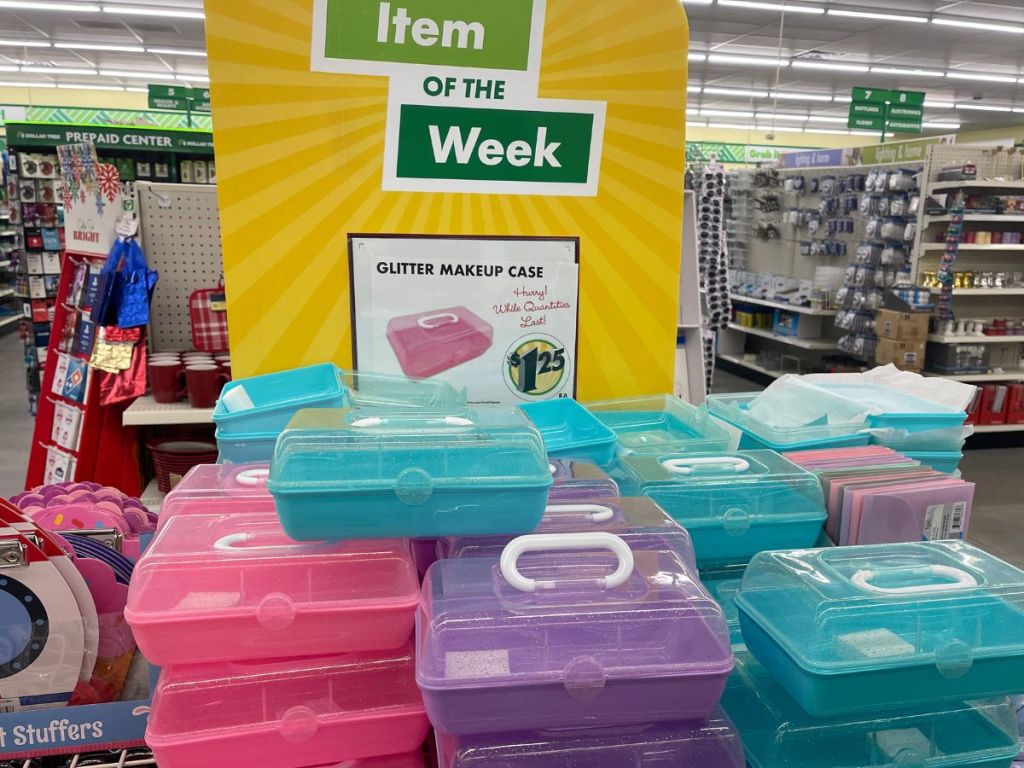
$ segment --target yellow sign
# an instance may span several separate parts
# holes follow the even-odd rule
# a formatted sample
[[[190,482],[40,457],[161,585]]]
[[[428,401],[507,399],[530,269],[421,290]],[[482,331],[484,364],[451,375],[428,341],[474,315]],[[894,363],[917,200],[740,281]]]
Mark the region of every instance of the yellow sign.
[[[233,371],[239,377],[327,360],[350,367],[353,353],[349,249],[350,235],[439,235],[492,237],[578,238],[579,277],[577,395],[581,399],[672,391],[682,228],[688,26],[679,0],[507,0],[504,4],[446,0],[249,0],[206,0],[207,32]]]

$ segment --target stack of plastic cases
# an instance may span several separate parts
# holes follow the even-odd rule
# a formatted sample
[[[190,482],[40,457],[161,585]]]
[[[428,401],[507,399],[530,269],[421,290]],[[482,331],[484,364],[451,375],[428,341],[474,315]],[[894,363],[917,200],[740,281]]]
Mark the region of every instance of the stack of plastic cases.
[[[768,549],[814,546],[822,530],[826,515],[821,487],[816,476],[772,451],[749,451],[709,454],[629,454],[621,457],[620,464],[625,474],[620,484],[623,494],[649,496],[691,534],[700,568],[715,564],[735,564],[748,562],[756,553]]]
[[[618,483],[602,469],[591,461],[553,458],[549,460],[553,482],[549,495],[549,501],[553,502],[566,500],[611,497],[619,495]]]
[[[707,411],[699,409],[677,397],[664,395],[652,397],[630,398],[589,403],[585,406],[599,420],[614,431],[621,451],[654,454],[673,452],[711,452],[728,450],[732,438],[728,431],[708,415]]]
[[[437,743],[439,768],[609,768],[744,768],[743,751],[736,728],[720,710],[703,722],[669,722],[622,728],[585,730],[565,733],[540,730],[527,732],[472,735],[438,734]]]
[[[962,541],[940,541],[762,553],[749,564],[736,603],[746,646],[806,711],[817,716],[920,706],[1024,691],[1024,572]]]
[[[468,557],[438,561],[427,571],[417,623],[417,677],[432,724],[442,733],[466,735],[538,730],[612,727],[709,718],[716,706],[733,663],[724,618],[678,551],[671,549],[632,550],[622,538],[604,532],[521,536],[507,546],[500,557]]]
[[[903,768],[910,765],[931,768],[1007,768],[1020,749],[1016,718],[1008,698],[943,702],[914,708],[856,713],[819,718],[806,713],[770,673],[748,651],[736,649],[736,669],[730,677],[721,704],[739,729],[750,768],[820,768],[825,765],[837,768]]]
[[[195,768],[253,762],[292,768],[412,751],[425,739],[428,723],[415,683],[413,653],[410,643],[420,584],[405,540],[360,541],[302,544],[287,538],[274,512],[246,512],[234,507],[218,514],[218,500],[206,500],[209,514],[178,511],[163,526],[136,567],[129,589],[125,616],[146,659],[164,667],[155,694],[146,737],[160,764],[172,768]]]
[[[794,428],[784,428],[768,425],[754,418],[748,410],[749,403],[757,397],[759,393],[743,393],[741,394],[709,395],[702,408],[727,428],[731,427],[738,436],[738,448],[742,450],[758,450],[767,449],[781,452],[808,449],[868,445],[872,437],[865,424],[817,424]]]
[[[617,440],[614,432],[585,408],[572,398],[557,398],[524,404],[519,406],[529,417],[537,427],[542,435],[547,452],[550,457],[574,458],[590,460],[601,466],[609,466],[615,459],[617,451]]]
[[[309,765],[350,765],[350,760],[413,752],[420,747],[429,730],[413,675],[414,649],[408,644],[385,655],[360,653],[280,660],[174,666],[162,670],[149,717],[146,740],[160,766],[170,768],[196,768],[241,765],[264,765],[282,768],[302,768]]]
[[[275,514],[273,498],[265,486],[269,475],[269,463],[254,463],[249,464],[219,464],[199,465],[191,469],[162,501],[158,523],[158,530],[176,515],[204,515],[236,512],[245,514],[256,513]]]
[[[268,485],[286,533],[298,541],[316,541],[355,538],[437,537],[464,534],[518,534],[532,531],[542,518],[552,478],[540,433],[516,408],[481,408],[447,414],[431,411],[390,411],[383,409],[315,409],[298,413],[278,440]]]
[[[643,497],[611,497],[549,502],[542,520],[535,530],[536,534],[606,532],[620,537],[634,550],[645,549],[674,550],[696,575],[696,563],[693,545],[688,532],[672,519],[651,499]],[[468,557],[499,557],[513,537],[450,537],[439,541],[439,554],[441,559]]]

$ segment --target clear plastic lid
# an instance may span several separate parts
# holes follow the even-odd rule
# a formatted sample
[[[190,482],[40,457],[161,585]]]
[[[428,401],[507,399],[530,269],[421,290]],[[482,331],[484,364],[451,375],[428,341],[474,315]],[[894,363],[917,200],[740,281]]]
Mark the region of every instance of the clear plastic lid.
[[[446,409],[461,409],[466,407],[467,399],[466,389],[457,390],[447,382],[436,378],[420,379],[390,374],[341,370],[341,376],[348,389],[349,400],[354,408],[381,408],[394,410],[407,408]]]
[[[126,614],[133,625],[164,622],[179,623],[207,618],[251,617],[255,626],[269,626],[300,613],[414,607],[418,600],[418,578],[406,540],[367,540],[312,544],[295,542],[286,536],[274,514],[250,515],[225,514],[205,516],[177,516],[169,520],[136,565],[130,587]]]
[[[255,736],[276,732],[287,742],[299,745],[320,728],[356,721],[361,724],[373,719],[389,720],[404,715],[425,715],[421,697],[414,678],[414,658],[411,646],[383,654],[355,654],[256,662],[234,662],[173,666],[162,669],[147,727],[147,740],[155,747],[247,734]]]
[[[273,499],[266,485],[269,474],[269,464],[265,463],[247,464],[206,464],[193,467],[165,498],[161,505],[160,527],[172,516],[181,512],[207,514],[219,512],[274,512]],[[213,500],[221,507],[211,508],[209,504]]]
[[[567,455],[575,451],[583,451],[607,446],[614,450],[616,439],[614,432],[600,421],[583,406],[572,398],[561,397],[552,399],[527,403],[517,406],[526,413],[539,430],[543,438],[548,453]]]
[[[577,690],[600,689],[606,680],[698,676],[728,673],[732,664],[724,617],[676,550],[631,550],[623,539],[607,533],[525,535],[508,544],[500,558],[486,557],[438,561],[427,572],[417,627],[418,681],[422,687],[434,690],[554,684]]]
[[[821,673],[841,673],[935,664],[945,678],[964,675],[975,659],[1024,655],[1024,572],[962,541],[935,541],[760,553],[750,562],[736,600],[738,608],[775,640],[802,668]]]
[[[837,423],[816,421],[797,426],[776,426],[764,422],[751,412],[751,405],[761,393],[710,395],[703,406],[711,414],[743,430],[773,447],[783,451],[787,446],[791,447],[832,441],[858,434],[865,428],[864,423],[852,419]],[[852,417],[857,409],[851,401],[819,389],[819,411],[839,413]],[[797,396],[802,397],[807,396],[804,389]]]
[[[626,541],[631,549],[670,549],[676,551],[696,574],[696,568],[693,544],[687,531],[671,518],[651,499],[644,497],[613,497],[557,501],[549,501],[542,520],[534,532],[538,534],[601,531],[614,534]],[[480,536],[476,537],[449,537],[442,550],[444,557],[500,557],[503,549],[515,537]]]
[[[466,768],[478,766],[484,768],[636,768],[743,768],[743,750],[737,730],[721,710],[717,710],[706,721],[658,723],[649,725],[561,731],[535,731],[489,735],[459,736],[437,733],[439,768]]]
[[[939,702],[932,707],[821,718],[808,715],[771,675],[748,651],[736,649],[736,669],[730,677],[721,703],[741,733],[750,768],[821,768],[825,754],[828,765],[837,768],[902,768],[906,766],[941,768],[1007,765],[1021,747],[1014,711],[1006,697],[966,702]]]
[[[495,488],[551,486],[552,478],[541,435],[524,414],[514,408],[482,407],[450,413],[372,409],[312,409],[299,412],[281,435],[276,447],[268,486],[273,493],[339,491],[364,492],[392,490],[411,503],[438,487]]]
[[[549,501],[555,501],[580,498],[607,497],[619,495],[619,488],[616,482],[603,470],[592,462],[581,460],[551,458],[549,462],[553,480],[553,484],[549,494]]]
[[[763,450],[706,454],[674,453],[656,455],[634,454],[621,457],[622,465],[634,479],[638,494],[652,497],[685,527],[729,520],[746,523],[767,516],[774,520],[824,518],[823,494],[817,476],[772,451]]]
[[[596,417],[615,432],[620,446],[623,450],[644,453],[685,452],[705,452],[726,450],[730,443],[730,434],[718,423],[711,419],[706,411],[699,409],[677,397],[664,395],[648,397],[620,399],[589,403],[585,405]]]

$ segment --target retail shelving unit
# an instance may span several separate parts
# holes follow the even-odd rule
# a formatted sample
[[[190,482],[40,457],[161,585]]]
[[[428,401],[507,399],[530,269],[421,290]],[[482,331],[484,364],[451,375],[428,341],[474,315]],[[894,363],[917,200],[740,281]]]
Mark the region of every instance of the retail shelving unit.
[[[675,374],[675,394],[691,403],[699,405],[706,398],[705,369],[702,340],[703,336],[702,323],[696,211],[694,192],[687,190],[684,199],[684,227],[681,259],[679,304]]]
[[[157,403],[150,394],[136,399],[125,411],[122,417],[122,423],[126,426],[185,425],[198,424],[212,424],[213,409],[199,409],[191,407],[187,401],[169,404]]]
[[[952,146],[933,146],[929,151],[923,192],[938,204],[946,194],[947,204],[953,195],[963,193],[968,200],[955,267],[957,274],[972,273],[982,283],[995,283],[1004,286],[954,287],[952,308],[955,321],[978,321],[987,325],[998,319],[1024,322],[1024,243],[962,242],[967,233],[990,232],[1024,232],[1024,156],[1016,150]],[[938,326],[928,335],[927,374],[977,384],[1024,382],[1024,335],[989,335],[953,332]],[[930,284],[946,250],[946,237],[952,217],[944,214],[922,216],[914,251],[914,274],[917,284]],[[943,169],[973,163],[977,169],[976,178],[969,180],[938,180]],[[986,204],[985,196],[1020,198],[1021,204],[1001,214],[999,206],[985,206],[981,211],[971,212],[970,208]],[[967,356],[969,348],[977,346],[977,352],[984,350],[983,358],[971,351],[971,365],[965,365],[959,370],[939,369],[936,360],[961,359],[960,350]],[[977,425],[977,433],[1023,432],[1024,425]],[[933,293],[939,294],[941,289],[933,287]]]

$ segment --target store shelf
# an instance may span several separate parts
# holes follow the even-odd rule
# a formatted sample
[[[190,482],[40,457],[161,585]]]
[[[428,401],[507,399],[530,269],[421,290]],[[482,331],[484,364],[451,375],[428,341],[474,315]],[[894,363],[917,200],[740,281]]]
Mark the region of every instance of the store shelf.
[[[1024,295],[1024,288],[953,288],[953,294],[954,298],[961,296],[1015,296]],[[939,294],[943,289],[934,287],[930,289],[933,294]]]
[[[718,359],[722,360],[773,378],[778,378],[784,374],[780,371],[767,368],[745,359],[742,356],[718,353],[717,355]]]
[[[1004,433],[1024,431],[1024,424],[1005,424],[1001,425],[974,425],[974,434],[995,433]]]
[[[965,189],[989,189],[1012,190],[1024,190],[1024,181],[975,180],[971,181],[942,181],[931,184],[928,188],[928,193],[934,193],[946,190]]]
[[[20,320],[22,316],[19,314],[14,315],[0,315],[0,329],[14,323]]]
[[[1000,373],[970,374],[941,374],[927,371],[923,372],[925,376],[949,379],[966,383],[976,383],[1010,381],[1024,381],[1024,370],[1012,370]]]
[[[154,478],[147,484],[140,497],[140,501],[155,513],[159,513],[161,506],[166,494],[159,490],[156,478]]]
[[[0,230],[0,237],[13,237],[17,235],[17,231],[12,229],[6,229],[4,230]]]
[[[981,244],[961,243],[957,249],[961,251],[1009,252],[1024,252],[1024,244]],[[921,250],[926,251],[937,251],[944,252],[947,247],[945,243],[928,243],[921,245]]]
[[[6,259],[4,260],[0,260],[0,269],[9,269],[12,263],[10,259]]]
[[[728,328],[737,331],[779,342],[785,344],[809,350],[832,350],[837,348],[834,341],[819,339],[803,339],[775,334],[771,331],[746,327],[735,323],[729,323]]]
[[[1024,214],[973,214],[967,213],[964,217],[965,222],[970,223],[1015,223],[1020,224],[1024,223]],[[949,223],[952,218],[949,214],[937,216],[924,216],[924,222],[925,226],[935,223]]]
[[[739,302],[763,306],[780,309],[796,313],[817,316],[835,316],[838,310],[822,309],[815,309],[808,307],[796,306],[784,303],[746,296],[739,294],[730,294],[731,301]]]
[[[927,341],[943,344],[984,344],[1013,343],[1024,343],[1024,335],[1009,336],[981,335],[954,335],[928,334]]]
[[[148,395],[139,398],[123,412],[122,423],[127,426],[198,424],[210,423],[212,420],[213,408],[199,409],[193,408],[186,402],[167,404],[156,403],[152,396]]]
[[[14,289],[0,289],[0,299],[15,295]]]

